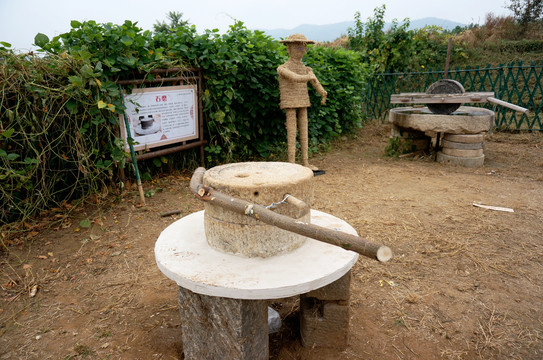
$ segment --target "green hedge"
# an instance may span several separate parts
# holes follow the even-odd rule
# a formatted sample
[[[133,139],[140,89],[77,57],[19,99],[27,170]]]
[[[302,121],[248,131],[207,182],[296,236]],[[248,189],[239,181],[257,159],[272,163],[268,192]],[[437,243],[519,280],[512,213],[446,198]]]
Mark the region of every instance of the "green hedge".
[[[5,222],[28,217],[42,210],[61,205],[62,201],[82,197],[101,190],[112,179],[114,166],[124,166],[124,157],[120,139],[115,138],[116,117],[111,114],[119,105],[116,87],[109,88],[107,83],[99,80],[102,75],[99,65],[92,68],[68,55],[41,58],[0,52],[0,91],[2,95],[0,107],[1,132],[0,139],[0,200],[1,204],[0,221]],[[104,100],[104,108],[100,108],[97,103]],[[115,97],[107,93],[114,89]]]
[[[235,24],[223,35],[211,30],[198,35],[194,26],[178,27],[172,34],[143,31],[130,21],[120,25],[72,21],[72,31],[49,40],[44,34],[37,34],[36,42],[43,50],[43,55],[17,54],[5,43],[0,43],[0,91],[2,95],[0,106],[0,180],[1,222],[7,222],[31,216],[42,210],[61,205],[63,201],[83,197],[115,182],[118,169],[127,166],[121,139],[117,138],[118,116],[124,111],[115,80],[131,78],[135,72],[151,77],[150,70],[174,66],[203,67],[205,79],[203,92],[204,114],[208,121],[206,137],[209,141],[207,156],[208,165],[230,161],[270,158],[285,149],[286,137],[284,114],[280,109],[276,68],[288,58],[283,45],[260,32],[247,30],[240,21]],[[309,132],[313,149],[325,142],[360,125],[363,120],[360,99],[369,69],[353,51],[311,46],[304,60],[314,71],[329,94],[327,105],[321,107],[317,95],[312,91]]]

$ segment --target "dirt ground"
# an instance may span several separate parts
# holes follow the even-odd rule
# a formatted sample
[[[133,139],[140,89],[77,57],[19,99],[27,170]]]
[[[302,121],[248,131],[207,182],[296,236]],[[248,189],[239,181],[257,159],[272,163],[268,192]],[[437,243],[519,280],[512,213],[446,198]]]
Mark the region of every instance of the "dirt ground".
[[[543,134],[494,134],[487,137],[485,167],[474,169],[435,163],[430,155],[399,158],[383,157],[390,129],[382,125],[369,125],[354,138],[342,141],[327,153],[311,160],[327,173],[316,177],[316,198],[312,208],[330,213],[347,221],[364,237],[386,244],[394,250],[394,258],[385,264],[361,257],[353,269],[350,310],[349,347],[344,351],[302,348],[299,340],[297,303],[294,298],[274,300],[273,304],[283,316],[283,329],[270,337],[270,357],[277,360],[314,359],[543,359]],[[137,190],[133,186],[114,206],[103,208],[89,206],[73,212],[67,218],[61,210],[49,216],[61,220],[51,229],[41,231],[43,224],[28,224],[29,232],[0,256],[0,359],[183,359],[180,324],[175,284],[157,269],[153,252],[154,244],[162,229],[181,217],[204,207],[188,191],[188,174],[165,177],[143,185],[152,194],[143,208],[137,205]],[[515,209],[513,213],[474,207],[473,202]],[[181,214],[162,218],[160,214],[179,209]],[[79,226],[83,219],[91,220],[91,227]]]

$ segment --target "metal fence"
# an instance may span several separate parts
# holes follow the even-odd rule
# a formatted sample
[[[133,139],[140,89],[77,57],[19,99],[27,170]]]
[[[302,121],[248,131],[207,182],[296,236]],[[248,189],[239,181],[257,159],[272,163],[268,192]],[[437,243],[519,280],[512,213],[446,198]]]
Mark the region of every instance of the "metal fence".
[[[543,75],[543,60],[528,65],[518,62],[494,67],[490,66],[449,70],[448,78],[459,81],[464,87],[467,92],[494,92],[496,98],[530,109],[530,115],[522,114],[498,105],[487,103],[464,105],[481,106],[496,112],[495,129],[502,130],[516,130],[543,131],[542,108],[543,88],[541,82]],[[365,112],[368,117],[383,120],[387,117],[389,108],[402,105],[390,104],[390,95],[402,92],[425,92],[429,85],[443,77],[443,71],[441,70],[412,73],[384,73],[375,75],[369,80],[367,90],[363,97]]]

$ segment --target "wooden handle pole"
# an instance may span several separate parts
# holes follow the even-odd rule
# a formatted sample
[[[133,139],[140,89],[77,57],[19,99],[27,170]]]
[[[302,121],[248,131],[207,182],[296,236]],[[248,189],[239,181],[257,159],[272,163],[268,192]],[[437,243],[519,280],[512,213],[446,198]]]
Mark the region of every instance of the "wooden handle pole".
[[[443,78],[446,79],[448,78],[448,74],[450,61],[452,45],[452,37],[450,37],[448,41],[448,45],[446,59]]]
[[[234,212],[254,218],[263,222],[280,228],[289,231],[350,250],[371,258],[384,262],[388,261],[392,256],[392,252],[389,247],[374,243],[360,237],[343,232],[330,229],[312,224],[305,223],[287,216],[276,213],[260,205],[255,204],[223,194],[209,187],[204,186],[202,182],[203,176],[205,172],[205,168],[198,168],[195,172],[190,183],[190,190],[201,200],[210,202]]]
[[[530,110],[514,104],[509,103],[505,101],[492,97],[487,97],[488,102],[503,106],[522,113],[529,114]]]

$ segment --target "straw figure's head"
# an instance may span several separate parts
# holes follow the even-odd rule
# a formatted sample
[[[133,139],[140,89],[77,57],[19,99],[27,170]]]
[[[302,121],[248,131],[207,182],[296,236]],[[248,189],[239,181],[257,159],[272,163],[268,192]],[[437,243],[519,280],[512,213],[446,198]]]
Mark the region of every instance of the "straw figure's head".
[[[308,44],[312,44],[315,42],[307,39],[304,35],[300,34],[293,34],[286,39],[279,42],[286,45],[288,54],[291,59],[296,60],[301,60],[304,55],[305,55],[307,47],[305,46]]]

